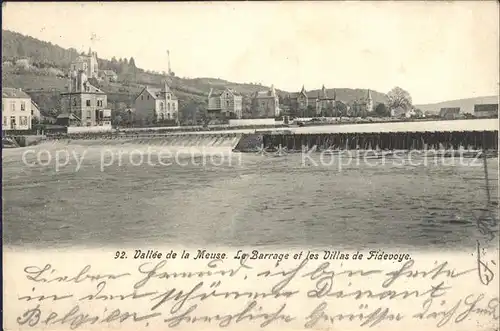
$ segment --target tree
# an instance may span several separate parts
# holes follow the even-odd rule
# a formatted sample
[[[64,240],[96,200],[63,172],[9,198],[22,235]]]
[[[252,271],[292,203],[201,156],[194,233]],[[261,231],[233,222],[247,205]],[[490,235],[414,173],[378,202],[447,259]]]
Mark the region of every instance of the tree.
[[[113,56],[111,60],[110,66],[109,66],[110,68],[108,69],[114,70],[112,71],[118,72],[119,64],[117,58]]]
[[[375,114],[378,116],[383,117],[390,116],[390,112],[389,111],[384,103],[380,103],[376,106],[375,110]]]
[[[117,115],[114,119],[114,124],[120,126],[121,126],[121,125],[123,121],[122,117],[120,116],[122,115]]]
[[[129,66],[132,68],[136,68],[135,61],[133,57],[131,57],[129,61]]]
[[[333,104],[332,103],[328,103],[326,106],[326,108],[322,110],[322,115],[327,117],[331,117],[335,116],[335,108]]]
[[[179,110],[179,112],[180,118],[182,122],[187,122],[192,119],[196,118],[197,106],[195,102],[191,101],[190,102],[182,104]]]
[[[424,114],[422,110],[417,108],[414,110],[415,116],[416,118],[420,118],[424,117]]]
[[[305,117],[315,117],[316,113],[315,107],[311,105],[308,105],[306,111]]]
[[[26,55],[26,51],[25,50],[22,42],[19,42],[17,46],[17,56],[22,57],[24,57]]]
[[[388,100],[388,105],[390,110],[395,109],[403,109],[407,111],[411,110],[412,106],[412,99],[410,93],[405,90],[399,87],[394,87],[387,95],[389,102]]]
[[[335,110],[336,114],[335,115],[339,117],[340,117],[340,120],[343,116],[347,116],[348,109],[346,104],[342,102],[338,102],[338,100],[335,105]]]

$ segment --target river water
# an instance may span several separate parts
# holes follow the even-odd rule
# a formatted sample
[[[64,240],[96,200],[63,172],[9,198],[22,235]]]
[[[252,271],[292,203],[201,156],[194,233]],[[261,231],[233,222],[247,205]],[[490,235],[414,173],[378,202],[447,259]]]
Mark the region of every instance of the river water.
[[[146,249],[153,245],[236,246],[327,247],[359,249],[379,247],[443,248],[456,249],[474,247],[477,238],[483,238],[476,225],[475,218],[487,202],[485,175],[482,160],[432,159],[427,161],[420,155],[395,160],[394,158],[361,160],[338,156],[289,154],[285,156],[231,153],[231,142],[218,147],[170,148],[161,164],[158,149],[152,152],[147,142],[138,143],[130,142],[104,146],[74,141],[70,144],[56,143],[29,148],[3,150],[3,244],[35,248],[127,246]],[[491,200],[497,201],[498,159],[487,159]],[[148,161],[145,153],[152,155]]]

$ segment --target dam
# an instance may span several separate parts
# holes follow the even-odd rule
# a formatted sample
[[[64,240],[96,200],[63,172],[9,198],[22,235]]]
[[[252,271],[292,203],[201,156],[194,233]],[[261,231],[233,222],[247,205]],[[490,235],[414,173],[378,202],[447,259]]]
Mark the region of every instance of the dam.
[[[367,150],[410,150],[441,149],[498,150],[498,119],[476,119],[473,120],[423,121],[388,123],[351,124],[339,124],[302,127],[274,128],[266,130],[253,130],[249,129],[210,131],[155,133],[131,132],[111,132],[96,134],[77,134],[48,136],[46,141],[62,141],[87,145],[102,145],[129,144],[152,145],[174,147],[220,147],[229,148],[237,152],[251,152],[262,149],[270,150],[285,149],[289,151],[300,151],[304,149],[316,148],[320,150],[352,150],[356,149]]]
[[[267,150],[276,150],[284,148],[290,151],[301,151],[305,148],[308,149],[315,148],[319,151],[326,150],[354,150],[358,149],[365,150],[415,150],[436,149],[457,150],[461,149],[484,150],[498,150],[498,131],[473,131],[469,132],[457,131],[449,132],[393,132],[347,133],[322,133],[300,134],[268,134],[253,136],[252,140],[257,141],[261,141],[261,145]],[[242,152],[249,149],[236,146],[235,150],[241,149]]]

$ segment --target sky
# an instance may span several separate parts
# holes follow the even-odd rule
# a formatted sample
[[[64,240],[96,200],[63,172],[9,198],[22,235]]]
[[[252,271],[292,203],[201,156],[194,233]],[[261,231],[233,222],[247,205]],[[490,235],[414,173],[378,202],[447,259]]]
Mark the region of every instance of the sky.
[[[408,91],[416,104],[499,94],[499,13],[497,1],[415,2],[405,1],[347,2],[316,2],[162,2],[100,2],[57,2],[24,2],[3,4],[2,27],[68,48],[73,47],[80,51],[95,50],[100,58],[134,58],[138,68],[167,72],[167,50],[169,50],[172,69],[179,77],[213,77],[240,83],[260,83],[290,92],[299,91],[304,84],[306,90],[319,89],[323,84],[328,88],[364,88],[386,93],[393,87],[398,86]]]

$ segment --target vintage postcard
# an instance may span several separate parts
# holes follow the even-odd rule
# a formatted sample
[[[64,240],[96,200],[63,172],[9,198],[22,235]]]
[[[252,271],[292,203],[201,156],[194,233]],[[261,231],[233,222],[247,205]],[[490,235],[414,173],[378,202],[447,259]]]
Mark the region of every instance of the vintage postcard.
[[[276,1],[272,2],[8,2],[2,3],[2,186],[3,330],[272,330],[499,331],[499,193],[498,139],[499,117],[499,5],[497,1],[413,2]]]

